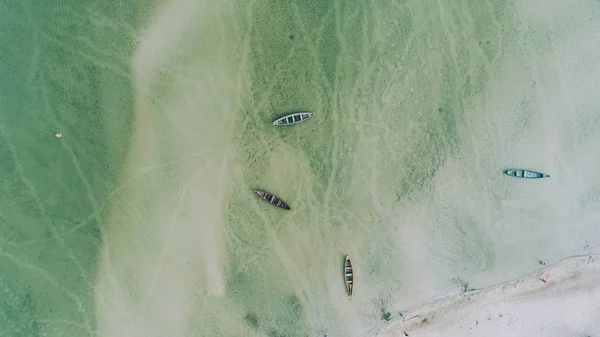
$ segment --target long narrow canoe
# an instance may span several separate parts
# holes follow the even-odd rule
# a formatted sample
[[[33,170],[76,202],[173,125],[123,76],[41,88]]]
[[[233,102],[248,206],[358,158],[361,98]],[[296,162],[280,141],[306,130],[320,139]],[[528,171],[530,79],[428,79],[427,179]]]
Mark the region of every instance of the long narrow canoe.
[[[297,112],[299,113],[295,113],[284,116],[273,121],[273,125],[281,126],[284,125],[291,125],[299,123],[304,121],[314,116],[314,113],[310,112]]]
[[[291,210],[291,208],[283,201],[274,195],[268,193],[264,191],[258,190],[254,190],[255,193],[258,194],[261,198],[270,203],[270,204],[283,209],[287,210]]]
[[[518,178],[527,178],[531,179],[544,178],[550,177],[549,175],[542,173],[524,169],[509,169],[504,171],[505,174]]]
[[[353,283],[354,279],[353,274],[353,270],[349,255],[346,255],[345,259],[344,272],[344,276],[349,299],[353,298],[352,297],[353,291]]]

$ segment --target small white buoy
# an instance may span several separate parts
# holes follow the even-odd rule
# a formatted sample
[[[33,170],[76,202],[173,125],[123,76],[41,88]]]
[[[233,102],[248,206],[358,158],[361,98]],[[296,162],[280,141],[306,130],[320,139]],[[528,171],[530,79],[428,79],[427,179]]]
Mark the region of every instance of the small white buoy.
[[[63,136],[62,133],[59,132],[55,134],[56,138],[61,138]]]

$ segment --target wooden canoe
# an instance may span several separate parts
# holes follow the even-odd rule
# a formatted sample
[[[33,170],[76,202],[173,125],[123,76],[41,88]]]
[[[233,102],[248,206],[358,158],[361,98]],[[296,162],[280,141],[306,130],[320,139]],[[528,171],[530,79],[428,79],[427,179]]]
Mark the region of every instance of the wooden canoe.
[[[353,294],[353,281],[354,281],[352,264],[351,263],[350,258],[347,254],[345,258],[344,271],[344,275],[348,296],[348,298],[351,299]]]
[[[259,195],[262,199],[277,207],[287,210],[291,210],[291,208],[283,201],[276,196],[260,190],[254,190],[255,193]]]
[[[314,116],[314,113],[310,112],[298,112],[300,113],[295,113],[284,116],[273,121],[273,125],[279,126],[286,125],[291,125],[299,123],[304,121]]]

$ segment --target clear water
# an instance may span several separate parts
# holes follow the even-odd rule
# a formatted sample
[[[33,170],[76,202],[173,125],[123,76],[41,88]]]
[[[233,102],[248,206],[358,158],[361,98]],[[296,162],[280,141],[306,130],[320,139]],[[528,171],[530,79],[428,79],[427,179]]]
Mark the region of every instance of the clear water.
[[[388,310],[393,317],[429,299],[458,291],[464,282],[477,287],[505,281],[539,268],[538,259],[551,263],[569,255],[598,252],[600,212],[600,94],[600,26],[598,1],[549,3],[529,0],[496,3],[477,1],[376,2],[284,1],[63,2],[59,5],[37,1],[6,1],[0,6],[0,132],[2,136],[0,251],[0,333],[7,336],[310,336],[362,336],[381,323]],[[274,127],[273,119],[291,111],[315,111],[314,118],[292,127]],[[347,300],[343,278],[343,255],[351,255],[357,283],[352,301]],[[501,173],[514,166],[551,174],[551,178],[536,180],[513,179]],[[290,213],[270,206],[251,192],[255,187],[274,193],[292,207]]]

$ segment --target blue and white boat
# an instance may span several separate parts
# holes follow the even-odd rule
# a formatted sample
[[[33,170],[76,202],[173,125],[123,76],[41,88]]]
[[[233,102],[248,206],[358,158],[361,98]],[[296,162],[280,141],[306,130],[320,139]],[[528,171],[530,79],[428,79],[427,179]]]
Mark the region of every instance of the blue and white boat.
[[[542,173],[524,169],[509,169],[504,171],[504,173],[510,176],[518,178],[528,178],[532,179],[541,178],[545,178],[550,177],[549,175]]]
[[[314,116],[314,112],[297,112],[299,113],[295,113],[288,115],[284,116],[273,121],[273,125],[279,126],[286,125],[291,125],[299,123],[304,121]]]

